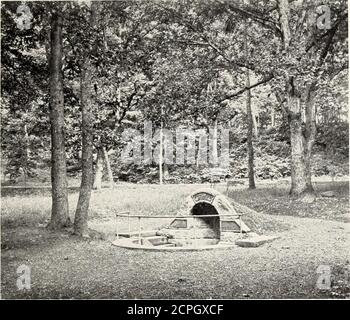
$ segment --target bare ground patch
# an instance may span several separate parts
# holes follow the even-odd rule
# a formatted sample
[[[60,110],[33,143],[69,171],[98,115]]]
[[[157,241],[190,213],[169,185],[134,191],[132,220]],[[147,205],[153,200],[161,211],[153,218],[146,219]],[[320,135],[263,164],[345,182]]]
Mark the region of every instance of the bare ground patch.
[[[82,241],[70,235],[69,232],[57,233],[50,232],[38,224],[47,218],[49,208],[44,206],[30,210],[30,223],[26,226],[26,209],[36,202],[31,199],[28,203],[24,196],[20,202],[13,203],[7,198],[5,222],[2,229],[2,298],[68,298],[72,299],[91,298],[152,298],[156,299],[173,298],[330,298],[334,297],[349,298],[349,281],[348,277],[350,232],[348,222],[277,215],[273,216],[262,213],[245,216],[266,232],[278,233],[280,238],[259,248],[235,248],[230,250],[199,252],[147,252],[122,249],[111,245],[109,241],[94,239]],[[130,210],[136,213],[147,213],[154,216],[158,214],[176,212],[179,201],[198,186],[169,186],[159,193],[156,187],[137,186],[109,191],[105,190],[100,194],[94,193],[90,224],[105,220],[113,232],[112,218],[115,210],[121,211]],[[16,268],[22,264],[30,265],[32,272],[32,290],[25,292],[19,291],[16,286]],[[332,272],[332,286],[330,290],[320,290],[315,287],[318,278],[317,269],[320,265],[330,265]],[[252,202],[270,201],[264,192],[261,200],[258,196],[252,197]],[[74,208],[75,194],[71,198],[71,208]],[[17,218],[23,216],[20,224],[16,224]],[[284,210],[289,210],[289,204],[285,202]],[[12,224],[8,225],[8,219],[12,219]]]

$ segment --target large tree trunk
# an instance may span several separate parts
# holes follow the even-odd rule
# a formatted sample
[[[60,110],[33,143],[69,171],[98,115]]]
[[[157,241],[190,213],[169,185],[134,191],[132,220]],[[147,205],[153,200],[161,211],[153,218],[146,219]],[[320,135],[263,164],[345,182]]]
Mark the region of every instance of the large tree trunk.
[[[312,184],[312,149],[315,141],[316,135],[316,114],[314,100],[314,93],[312,87],[308,91],[307,99],[305,103],[305,143],[305,155],[306,175],[306,179],[307,188],[308,192],[315,192]]]
[[[69,218],[67,181],[66,172],[66,162],[65,141],[64,104],[62,74],[62,28],[63,20],[61,14],[53,11],[51,23],[50,46],[49,75],[50,73],[50,111],[51,133],[51,169],[52,191],[52,203],[51,220],[48,227],[55,230],[68,226],[70,222]]]
[[[309,95],[303,103],[300,98],[293,96],[288,96],[288,105],[290,133],[291,149],[291,187],[290,194],[297,197],[306,202],[311,202],[315,200],[315,194],[311,179],[311,161],[312,149],[315,139],[316,130],[314,117],[313,104],[313,98]],[[305,116],[306,120],[304,124],[302,117],[302,110],[305,110]]]
[[[93,186],[93,132],[92,134],[93,126],[93,115],[92,111],[93,103],[92,93],[93,88],[92,84],[92,67],[86,62],[82,69],[81,78],[81,97],[82,119],[82,171],[80,191],[75,217],[74,226],[74,233],[80,236],[84,236],[88,234],[88,226],[87,222],[88,218],[88,213],[91,195],[91,191]]]
[[[290,194],[294,196],[298,196],[304,193],[306,189],[306,165],[304,155],[304,145],[305,143],[303,133],[303,123],[301,113],[300,98],[291,96],[290,95],[288,103],[290,133],[291,151],[291,187]]]
[[[304,88],[296,88],[293,77],[288,75],[286,78],[287,84],[287,91],[286,93],[288,106],[287,107],[290,131],[291,153],[291,187],[290,194],[297,197],[310,202],[315,199],[314,191],[311,182],[311,151],[314,139],[315,132],[312,128],[314,121],[306,121],[305,126],[305,133],[303,127],[302,111],[305,110],[305,117],[309,106],[314,103],[310,102],[310,97],[309,93],[305,99],[306,110],[301,105],[302,101],[300,97],[305,96],[300,93],[306,89]],[[282,31],[284,48],[287,54],[289,53],[289,49],[291,36],[291,32],[289,22],[289,4],[288,0],[279,0],[279,7],[281,31]]]
[[[114,182],[113,173],[109,159],[109,156],[107,151],[105,147],[102,147],[102,149],[103,157],[107,173],[107,177],[109,185],[109,188],[113,188],[114,186]]]
[[[82,173],[80,191],[75,217],[74,226],[74,233],[79,236],[88,236],[88,214],[91,195],[91,191],[93,186],[93,125],[94,121],[93,112],[93,107],[94,99],[93,97],[95,90],[93,82],[93,65],[88,57],[81,67],[81,81],[80,85],[81,95],[82,125]],[[95,23],[96,14],[94,1],[91,4],[91,18],[90,22],[92,28]]]

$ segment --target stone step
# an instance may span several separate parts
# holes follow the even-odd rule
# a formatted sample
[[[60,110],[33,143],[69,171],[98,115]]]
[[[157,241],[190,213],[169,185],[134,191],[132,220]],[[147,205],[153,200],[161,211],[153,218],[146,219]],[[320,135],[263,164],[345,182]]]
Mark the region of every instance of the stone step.
[[[149,237],[156,236],[158,231],[159,230],[143,230],[145,231],[141,231],[140,235],[142,236],[140,237]],[[139,232],[137,231],[132,231],[134,232],[130,232],[130,234],[126,232],[123,232],[119,233],[120,238],[121,237],[130,238],[137,237],[139,236]]]
[[[165,243],[167,244],[162,244],[157,247],[174,247],[177,245],[174,243]]]
[[[176,245],[172,243],[168,243],[168,241],[166,237],[160,236],[155,236],[151,237],[147,237],[141,238],[141,245],[146,246],[165,246],[172,247]],[[138,244],[139,243],[137,238],[132,238],[132,242],[136,244]]]
[[[168,239],[164,236],[154,236],[150,237],[145,237],[144,239],[146,240],[154,246],[165,245],[163,244],[168,244]]]
[[[258,247],[265,243],[270,242],[278,238],[278,236],[263,236],[255,235],[257,236],[250,237],[243,239],[239,239],[235,241],[235,244],[241,247]]]

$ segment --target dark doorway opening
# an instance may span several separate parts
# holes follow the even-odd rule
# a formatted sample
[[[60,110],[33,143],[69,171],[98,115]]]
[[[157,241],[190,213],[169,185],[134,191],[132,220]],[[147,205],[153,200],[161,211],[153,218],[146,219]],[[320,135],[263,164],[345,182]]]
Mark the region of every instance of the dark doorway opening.
[[[207,217],[209,218],[202,217],[195,219],[195,223],[196,227],[201,228],[206,228],[210,229],[215,232],[214,233],[214,238],[220,239],[220,220],[219,215],[217,211],[214,206],[208,203],[205,202],[201,202],[194,205],[191,211],[193,215],[217,215],[217,217]]]

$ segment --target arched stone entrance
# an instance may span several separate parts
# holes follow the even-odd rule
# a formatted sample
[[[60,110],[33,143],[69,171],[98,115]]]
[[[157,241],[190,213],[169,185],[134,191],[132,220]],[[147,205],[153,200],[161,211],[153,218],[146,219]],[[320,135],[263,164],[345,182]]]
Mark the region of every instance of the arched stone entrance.
[[[249,232],[249,228],[239,219],[239,216],[235,209],[224,195],[213,189],[200,189],[186,198],[183,205],[177,214],[177,216],[168,227],[162,229],[161,232],[177,245],[190,245],[194,242],[208,244],[206,243],[214,244],[220,241],[229,242],[235,241],[240,232]],[[196,218],[195,216],[202,216],[204,215],[212,216],[217,214],[217,217],[200,217]]]

